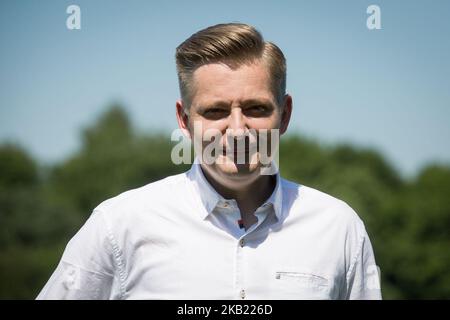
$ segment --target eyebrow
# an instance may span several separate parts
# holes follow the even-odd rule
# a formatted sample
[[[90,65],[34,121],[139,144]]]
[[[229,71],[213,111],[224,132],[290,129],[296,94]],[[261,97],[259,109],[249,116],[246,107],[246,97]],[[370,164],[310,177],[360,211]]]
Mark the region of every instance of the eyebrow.
[[[249,99],[242,101],[239,106],[245,107],[251,105],[265,105],[274,108],[275,106],[271,100],[267,99]],[[219,100],[208,104],[200,105],[200,109],[203,110],[216,107],[227,108],[230,106],[230,102],[228,101],[223,100]]]
[[[243,106],[254,105],[264,105],[268,106],[275,107],[275,106],[271,100],[267,99],[249,99],[244,101],[240,104]]]

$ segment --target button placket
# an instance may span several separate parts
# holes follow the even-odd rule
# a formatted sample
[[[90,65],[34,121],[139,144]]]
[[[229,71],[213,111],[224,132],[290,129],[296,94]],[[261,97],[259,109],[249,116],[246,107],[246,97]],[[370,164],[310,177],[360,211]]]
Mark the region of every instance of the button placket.
[[[237,290],[237,295],[238,299],[245,299],[246,297],[245,286],[245,267],[246,263],[245,258],[245,245],[246,243],[245,238],[241,238],[237,241],[236,254],[237,254],[236,259],[236,285],[235,289]]]

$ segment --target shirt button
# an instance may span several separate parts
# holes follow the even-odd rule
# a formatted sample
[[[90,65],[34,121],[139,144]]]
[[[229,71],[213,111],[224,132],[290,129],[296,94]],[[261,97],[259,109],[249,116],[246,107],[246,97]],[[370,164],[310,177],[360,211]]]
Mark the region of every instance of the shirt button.
[[[243,288],[240,292],[240,295],[241,299],[245,299],[246,295],[245,291]]]
[[[241,247],[244,247],[245,245],[245,240],[243,239],[241,239],[239,243]]]

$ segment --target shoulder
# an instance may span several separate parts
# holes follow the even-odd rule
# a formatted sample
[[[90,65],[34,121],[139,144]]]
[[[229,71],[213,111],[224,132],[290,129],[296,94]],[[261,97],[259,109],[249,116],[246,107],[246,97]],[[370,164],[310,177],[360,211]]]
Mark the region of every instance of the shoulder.
[[[361,231],[364,229],[364,225],[358,214],[356,212],[348,203],[336,197],[314,188],[291,181],[285,179],[281,179],[283,191],[283,203],[287,205],[291,215],[319,220],[324,223],[327,221],[350,228]]]
[[[131,214],[135,214],[143,212],[148,212],[149,210],[173,203],[175,199],[179,199],[186,191],[185,185],[186,183],[186,178],[185,173],[169,176],[165,178],[148,184],[144,186],[126,191],[114,197],[108,199],[99,204],[93,211],[101,211],[108,220],[113,219],[126,218]]]
[[[308,233],[316,237],[320,237],[322,244],[328,244],[330,248],[343,248],[345,255],[345,260],[348,264],[355,261],[356,257],[360,253],[365,242],[369,243],[367,232],[364,223],[355,210],[346,202],[331,195],[311,187],[284,180],[283,183],[283,209],[286,218],[285,223],[291,230],[292,233],[298,234],[307,230]]]

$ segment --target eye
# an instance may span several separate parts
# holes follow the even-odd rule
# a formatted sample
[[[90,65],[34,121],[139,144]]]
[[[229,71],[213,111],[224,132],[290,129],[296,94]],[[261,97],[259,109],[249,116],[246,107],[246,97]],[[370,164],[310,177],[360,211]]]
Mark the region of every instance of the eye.
[[[267,106],[263,105],[254,105],[247,107],[245,110],[245,114],[252,117],[258,117],[265,116],[270,114],[270,110]]]
[[[222,118],[228,115],[228,111],[224,109],[220,108],[217,108],[213,107],[214,108],[209,108],[203,111],[202,115],[206,118],[211,120],[218,119]]]

